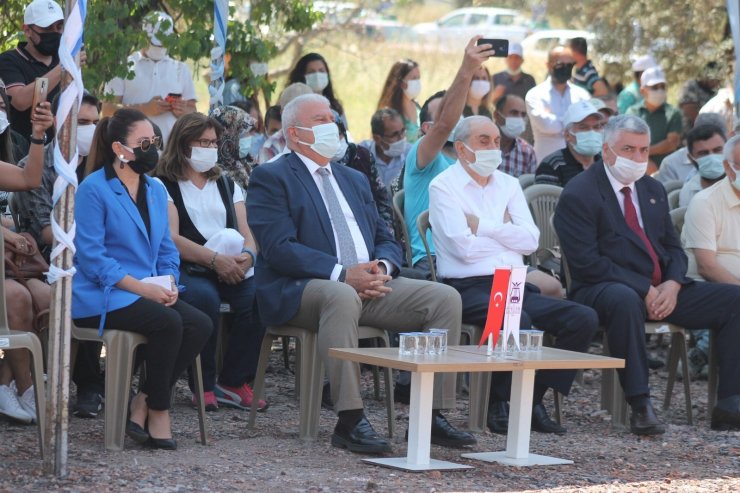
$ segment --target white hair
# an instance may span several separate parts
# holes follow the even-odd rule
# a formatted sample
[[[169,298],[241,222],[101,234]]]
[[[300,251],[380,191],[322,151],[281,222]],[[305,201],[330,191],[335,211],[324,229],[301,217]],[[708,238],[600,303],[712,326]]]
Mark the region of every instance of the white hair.
[[[642,135],[647,135],[650,140],[650,128],[644,120],[634,115],[618,115],[608,120],[608,121],[604,129],[604,141],[608,143],[610,146],[614,145],[622,132],[627,132]]]
[[[282,125],[283,129],[300,125],[299,118],[301,116],[303,108],[308,104],[317,103],[324,103],[328,108],[330,105],[329,100],[321,95],[312,93],[299,96],[288,103],[282,110]]]
[[[732,137],[725,143],[723,151],[723,156],[725,160],[733,164],[736,164],[733,156],[735,148],[740,142],[740,135],[736,135]]]
[[[458,141],[467,142],[472,135],[471,129],[474,124],[480,122],[489,122],[493,121],[489,117],[480,115],[475,115],[464,118],[459,121],[454,130],[453,141]]]

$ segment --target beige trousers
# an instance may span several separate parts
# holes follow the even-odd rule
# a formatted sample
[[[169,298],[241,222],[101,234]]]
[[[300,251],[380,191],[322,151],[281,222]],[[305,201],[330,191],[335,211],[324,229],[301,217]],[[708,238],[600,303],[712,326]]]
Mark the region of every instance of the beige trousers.
[[[352,287],[344,283],[315,279],[308,283],[303,293],[298,314],[286,324],[318,331],[319,352],[331,386],[331,393],[336,412],[364,408],[360,393],[360,369],[357,363],[328,357],[328,348],[356,348],[358,344],[358,325],[369,326],[396,332],[422,331],[431,328],[448,328],[448,345],[459,344],[462,309],[460,296],[456,290],[443,284],[397,277],[387,284],[393,290],[384,297],[363,301]],[[433,409],[447,409],[455,407],[455,374],[438,374],[434,378]]]

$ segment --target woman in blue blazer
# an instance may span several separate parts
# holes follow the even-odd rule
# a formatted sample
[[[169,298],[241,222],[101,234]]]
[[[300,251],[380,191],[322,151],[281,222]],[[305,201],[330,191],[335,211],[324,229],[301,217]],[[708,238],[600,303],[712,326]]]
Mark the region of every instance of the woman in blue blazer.
[[[127,434],[138,443],[146,443],[156,448],[175,449],[177,444],[172,438],[169,413],[170,391],[180,374],[188,367],[203,348],[213,329],[211,320],[201,312],[178,299],[179,255],[170,236],[167,215],[167,195],[163,186],[145,175],[157,164],[159,141],[150,122],[142,112],[131,109],[120,109],[111,117],[100,121],[93,140],[95,158],[92,173],[84,179],[77,192],[75,213],[76,227],[76,252],[74,263],[77,270],[73,283],[72,315],[77,326],[104,329],[133,331],[147,337],[143,358],[147,365],[147,378],[131,403]],[[168,288],[142,280],[163,275]]]

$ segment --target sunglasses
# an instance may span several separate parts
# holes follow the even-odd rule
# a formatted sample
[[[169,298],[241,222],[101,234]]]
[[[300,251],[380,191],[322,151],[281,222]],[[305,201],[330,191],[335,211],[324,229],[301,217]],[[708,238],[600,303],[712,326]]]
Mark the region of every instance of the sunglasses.
[[[153,145],[158,149],[161,149],[161,138],[158,136],[151,138],[146,138],[141,140],[136,147],[142,148],[140,149],[145,152]]]

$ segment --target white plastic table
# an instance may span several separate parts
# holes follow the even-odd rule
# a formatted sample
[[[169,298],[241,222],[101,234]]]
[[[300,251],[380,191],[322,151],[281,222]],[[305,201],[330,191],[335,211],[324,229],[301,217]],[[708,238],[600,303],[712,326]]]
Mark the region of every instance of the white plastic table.
[[[431,459],[430,453],[433,381],[435,372],[513,371],[508,433],[506,451],[464,454],[463,457],[518,466],[568,464],[572,461],[529,453],[532,399],[535,369],[624,368],[624,360],[600,356],[548,348],[538,352],[517,352],[506,355],[487,356],[485,347],[465,346],[450,346],[445,354],[430,356],[400,356],[397,348],[331,348],[328,356],[355,362],[399,369],[411,372],[411,382],[408,444],[406,457],[383,458],[365,458],[364,462],[409,471],[444,470],[456,470],[472,468],[467,465]]]

